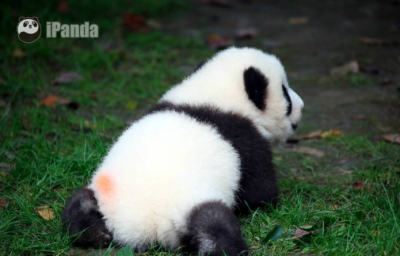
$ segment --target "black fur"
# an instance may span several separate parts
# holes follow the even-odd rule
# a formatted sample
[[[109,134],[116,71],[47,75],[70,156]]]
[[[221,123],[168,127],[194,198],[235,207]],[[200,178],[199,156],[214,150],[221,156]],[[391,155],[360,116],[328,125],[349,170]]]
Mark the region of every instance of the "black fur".
[[[246,69],[243,74],[245,87],[248,97],[255,105],[258,109],[263,110],[266,108],[266,101],[267,93],[268,79],[257,69],[253,67],[249,67],[251,68]]]
[[[103,219],[103,215],[99,212],[96,197],[95,199],[93,191],[87,188],[83,188],[74,193],[68,200],[64,210],[62,220],[65,228],[68,229],[70,236],[77,236],[73,243],[75,246],[84,247],[92,247],[96,248],[101,247],[105,247],[109,245],[112,239],[112,235],[107,229]]]
[[[271,203],[276,206],[278,194],[278,189],[273,168],[269,142],[261,135],[250,120],[238,114],[223,112],[217,108],[208,106],[175,105],[168,102],[163,102],[154,107],[149,113],[172,110],[180,113],[184,113],[201,122],[211,125],[216,128],[223,138],[226,140],[235,148],[239,155],[241,164],[240,166],[241,178],[239,186],[240,190],[236,193],[237,206],[235,210],[236,214],[245,213],[250,209],[256,209],[263,202]]]
[[[285,86],[283,85],[282,84],[283,92],[284,96],[287,102],[287,108],[286,115],[289,116],[291,114],[292,110],[292,102],[287,90]]]
[[[202,256],[210,256],[229,255],[227,256],[247,255],[248,247],[242,237],[240,228],[236,218],[232,211],[222,202],[212,201],[214,202],[205,202],[195,207],[190,213],[187,221],[188,233],[183,239],[182,243],[189,246],[189,250],[198,252]]]

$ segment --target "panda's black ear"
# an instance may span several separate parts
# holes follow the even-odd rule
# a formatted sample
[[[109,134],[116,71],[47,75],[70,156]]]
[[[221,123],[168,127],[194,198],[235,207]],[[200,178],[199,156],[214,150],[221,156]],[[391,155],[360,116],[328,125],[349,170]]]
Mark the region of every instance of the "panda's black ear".
[[[196,66],[196,69],[195,67],[194,72],[198,71],[199,69],[203,67],[206,62],[207,61],[204,61],[202,62]]]
[[[25,19],[25,18],[21,16],[20,18],[19,16],[19,22],[20,22]]]
[[[245,87],[248,97],[255,105],[258,109],[263,110],[266,108],[266,101],[267,93],[268,79],[257,69],[253,67],[249,67],[251,68],[246,69],[243,74]]]
[[[32,20],[38,21],[38,18],[36,16],[31,18],[34,19]]]

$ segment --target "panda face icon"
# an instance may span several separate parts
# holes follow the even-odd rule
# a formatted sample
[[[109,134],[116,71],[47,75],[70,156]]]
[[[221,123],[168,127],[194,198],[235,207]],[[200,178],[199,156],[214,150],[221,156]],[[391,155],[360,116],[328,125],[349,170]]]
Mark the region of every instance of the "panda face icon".
[[[20,17],[18,26],[17,27],[18,36],[20,40],[26,43],[30,43],[34,42],[39,38],[41,33],[41,29],[40,24],[37,17]]]

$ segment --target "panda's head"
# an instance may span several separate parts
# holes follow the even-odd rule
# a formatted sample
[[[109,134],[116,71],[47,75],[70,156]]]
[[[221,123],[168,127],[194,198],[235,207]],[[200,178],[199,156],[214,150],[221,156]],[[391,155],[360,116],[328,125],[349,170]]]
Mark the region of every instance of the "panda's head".
[[[201,104],[213,105],[223,110],[238,113],[251,119],[263,135],[272,142],[278,142],[285,141],[296,129],[301,117],[304,104],[302,100],[289,86],[283,66],[275,56],[267,54],[259,50],[251,48],[236,48],[232,47],[221,52],[205,63],[193,74],[184,81],[167,92],[161,100],[171,101],[176,104],[203,105]]]

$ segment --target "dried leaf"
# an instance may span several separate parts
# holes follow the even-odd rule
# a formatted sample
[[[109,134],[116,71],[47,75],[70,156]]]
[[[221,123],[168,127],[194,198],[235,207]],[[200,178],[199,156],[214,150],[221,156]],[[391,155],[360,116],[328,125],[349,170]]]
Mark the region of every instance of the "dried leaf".
[[[366,73],[377,75],[380,74],[380,69],[378,67],[370,66],[359,66],[359,71]]]
[[[294,233],[294,234],[296,237],[300,237],[308,234],[312,232],[311,231],[307,231],[300,228],[297,228]]]
[[[85,126],[89,128],[96,129],[97,128],[97,124],[95,123],[93,123],[87,120],[85,120],[84,123]]]
[[[24,50],[18,48],[14,50],[13,55],[15,58],[22,58],[26,56],[26,54]]]
[[[57,11],[59,12],[66,13],[70,11],[70,9],[67,1],[65,0],[61,0],[58,2]]]
[[[162,28],[162,24],[159,22],[153,19],[147,19],[146,21],[146,25],[151,28],[156,29],[160,29]]]
[[[299,135],[294,137],[294,139],[300,140],[304,140],[318,138],[324,138],[328,136],[335,136],[342,135],[342,132],[339,130],[332,130],[326,131],[318,130],[305,135]]]
[[[35,212],[36,210],[40,216],[44,219],[48,221],[50,221],[54,219],[55,217],[55,213],[53,209],[48,205],[45,205],[40,207],[34,208]]]
[[[329,136],[337,136],[342,135],[342,132],[339,130],[331,130],[323,132],[321,134],[322,139],[323,138],[325,138]]]
[[[138,101],[131,101],[126,104],[126,108],[130,110],[134,110],[136,109],[138,105]]]
[[[217,50],[221,50],[226,48],[230,46],[232,43],[227,37],[218,35],[216,34],[212,34],[208,37],[207,42],[208,44],[211,49]]]
[[[7,174],[10,173],[14,168],[15,170],[15,164],[11,164],[3,162],[1,162],[0,165],[0,170],[2,170],[3,177],[5,175],[3,174]]]
[[[288,19],[288,23],[292,25],[304,25],[309,23],[309,21],[308,17],[293,17]]]
[[[137,33],[148,33],[152,30],[148,25],[146,22],[146,19],[142,16],[137,14],[131,13],[125,13],[123,17],[123,25],[128,29]]]
[[[305,147],[296,147],[289,149],[289,151],[298,153],[305,154],[313,156],[320,158],[324,156],[325,154],[324,152],[313,148]]]
[[[330,204],[330,209],[335,210],[339,208],[340,207],[336,204],[332,204],[331,206]]]
[[[55,103],[59,101],[60,97],[54,95],[50,95],[48,96],[44,99],[40,101],[40,105],[44,105],[52,107],[55,107]]]
[[[352,61],[350,62],[345,64],[341,66],[337,67],[331,69],[330,72],[331,75],[343,74],[352,73],[358,73],[360,69],[357,61]]]
[[[391,46],[398,45],[400,42],[397,40],[384,39],[374,38],[361,38],[360,41],[364,44],[374,46]]]
[[[383,135],[382,138],[384,138],[386,141],[394,143],[400,144],[400,134],[385,134],[387,135]]]
[[[8,202],[8,201],[4,199],[0,199],[0,210],[5,208],[7,206]]]
[[[380,82],[380,84],[384,86],[392,84],[393,81],[389,78],[383,78]]]
[[[241,39],[251,39],[257,36],[258,34],[258,30],[254,28],[244,28],[236,31],[236,35],[235,33],[236,38]]]
[[[355,190],[359,190],[364,188],[369,190],[372,189],[369,185],[367,185],[363,182],[355,182],[353,183],[349,183],[345,184],[346,186],[351,187]]]
[[[326,174],[330,175],[347,175],[353,173],[354,171],[342,169],[337,170],[331,171]]]
[[[225,0],[203,0],[202,3],[204,5],[209,5],[218,7],[227,8],[232,8],[232,5],[229,1]]]
[[[371,230],[370,233],[374,236],[379,236],[381,233],[381,231]]]
[[[51,82],[56,85],[57,84],[70,84],[70,83],[82,81],[84,79],[76,72],[66,72],[62,73]]]
[[[352,117],[353,120],[358,121],[365,120],[366,118],[366,116],[364,115],[356,115]]]
[[[44,99],[40,101],[40,105],[43,105],[51,107],[55,107],[56,105],[56,103],[67,106],[67,107],[75,110],[78,108],[79,108],[79,104],[76,102],[71,101],[54,95],[49,95]]]

